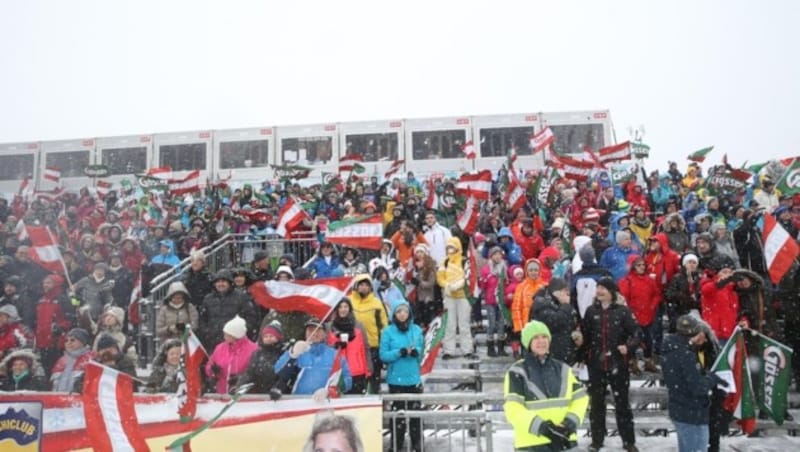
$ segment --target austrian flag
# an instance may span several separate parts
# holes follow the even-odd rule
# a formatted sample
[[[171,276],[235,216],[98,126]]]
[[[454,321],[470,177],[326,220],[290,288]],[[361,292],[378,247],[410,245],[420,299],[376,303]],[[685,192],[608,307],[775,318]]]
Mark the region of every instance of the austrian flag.
[[[457,218],[457,225],[462,231],[468,235],[471,235],[476,232],[480,211],[479,206],[479,202],[475,197],[470,197],[467,201],[464,210]]]
[[[356,248],[364,248],[378,250],[381,248],[383,233],[383,225],[381,215],[373,215],[366,217],[362,217],[333,222],[328,225],[326,233],[326,241]]]
[[[540,151],[555,141],[555,136],[550,128],[546,127],[545,129],[534,135],[531,135],[530,140],[530,147],[533,151],[535,153]]]
[[[278,224],[276,228],[277,234],[286,238],[295,228],[297,228],[304,219],[310,219],[309,215],[299,203],[295,202],[293,198],[288,198],[282,209],[279,213]]]
[[[462,145],[461,149],[467,159],[474,159],[476,155],[476,151],[475,148],[473,141],[468,141]]]
[[[484,170],[476,174],[463,174],[459,179],[456,186],[456,194],[467,197],[473,197],[479,200],[488,200],[491,190],[492,173],[488,170]]]
[[[304,312],[316,317],[323,319],[331,312],[339,301],[347,295],[352,283],[352,277],[321,279],[313,280],[281,281],[271,280],[252,284],[249,290],[255,301],[263,307],[281,312],[296,311]]]
[[[764,215],[764,221],[763,240],[764,256],[770,277],[774,284],[778,284],[783,277],[788,271],[797,257],[800,251],[796,242],[781,225],[777,223],[776,219],[771,215]]]
[[[46,167],[43,175],[44,179],[46,179],[58,183],[60,180],[61,175],[61,171],[59,168],[51,167]]]
[[[199,191],[200,187],[200,170],[194,170],[182,179],[171,179],[168,181],[169,191],[171,195],[176,196]]]
[[[25,225],[26,232],[31,241],[32,245],[29,250],[29,258],[34,262],[43,268],[51,272],[64,274],[64,267],[62,257],[59,249],[46,226],[39,226]]]
[[[600,161],[604,164],[626,160],[631,160],[631,149],[630,142],[627,141],[616,145],[603,148],[598,151]]]

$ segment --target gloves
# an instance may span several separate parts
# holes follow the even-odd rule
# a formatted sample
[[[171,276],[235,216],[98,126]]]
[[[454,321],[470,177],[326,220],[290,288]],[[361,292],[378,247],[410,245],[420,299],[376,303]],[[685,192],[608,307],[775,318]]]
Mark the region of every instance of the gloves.
[[[305,353],[311,348],[311,345],[308,341],[300,340],[295,343],[290,352],[290,357],[296,359],[301,355]]]
[[[323,403],[327,400],[328,396],[328,390],[325,386],[314,391],[313,395],[312,396],[313,400],[318,403]]]
[[[540,433],[551,441],[552,448],[556,450],[566,450],[570,448],[569,434],[566,428],[560,426],[556,426],[552,421],[545,421],[540,428]]]
[[[272,401],[276,401],[280,399],[282,397],[282,393],[279,389],[275,388],[271,388],[269,392],[269,396]]]
[[[77,297],[73,296],[71,297],[70,298],[70,302],[73,307],[77,307],[81,305],[81,301]]]
[[[347,342],[341,341],[339,341],[335,343],[335,348],[338,349],[342,349],[347,347]]]
[[[59,324],[53,323],[51,327],[51,332],[53,336],[58,336],[62,334],[63,333],[63,329],[58,325]]]
[[[411,349],[410,353],[409,351],[409,356],[414,357],[416,357],[415,358],[419,356],[419,353],[417,349],[415,348],[413,349]]]
[[[186,324],[182,322],[179,322],[175,324],[176,330],[181,333],[185,331]]]
[[[211,365],[211,370],[213,375],[214,375],[217,379],[222,371],[222,368],[218,365],[215,363]]]
[[[408,349],[406,348],[401,348],[400,351],[400,356],[403,357],[404,357],[408,356]]]

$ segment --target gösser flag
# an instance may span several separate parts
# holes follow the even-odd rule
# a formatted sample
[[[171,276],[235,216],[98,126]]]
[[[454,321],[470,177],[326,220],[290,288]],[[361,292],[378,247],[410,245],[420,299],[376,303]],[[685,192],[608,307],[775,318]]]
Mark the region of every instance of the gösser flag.
[[[128,375],[94,362],[89,362],[85,368],[83,394],[83,407],[87,434],[90,440],[93,450],[99,452],[115,452],[119,451],[134,452],[145,452],[150,450],[139,428],[139,424],[134,407],[133,386],[133,379]]]
[[[799,250],[796,242],[776,220],[772,215],[764,215],[764,219],[763,242],[764,256],[772,282],[777,284],[789,270],[798,255]]]
[[[785,345],[759,333],[759,345],[761,364],[758,392],[758,399],[760,408],[768,413],[779,426],[783,423],[788,406],[788,390],[792,375],[792,358],[793,350]]]
[[[326,241],[356,248],[364,248],[378,250],[381,248],[383,233],[383,225],[381,215],[373,215],[366,217],[362,217],[333,222],[328,225],[325,237]]]
[[[341,299],[348,295],[348,291],[352,283],[352,277],[344,277],[301,281],[277,281],[273,280],[252,284],[249,290],[256,302],[263,306],[280,312],[295,311],[301,311],[321,319],[325,318]]]

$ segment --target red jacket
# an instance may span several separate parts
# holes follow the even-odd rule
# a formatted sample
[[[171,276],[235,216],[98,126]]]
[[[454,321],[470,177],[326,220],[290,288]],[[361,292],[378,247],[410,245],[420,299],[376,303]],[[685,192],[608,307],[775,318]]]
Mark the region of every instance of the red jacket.
[[[0,328],[0,357],[15,349],[30,348],[33,346],[33,334],[27,327],[18,320],[10,321],[1,327]]]
[[[702,317],[709,325],[720,340],[726,340],[730,338],[737,323],[739,308],[739,301],[738,296],[735,291],[735,284],[731,282],[724,283],[720,288],[717,281],[713,279],[708,279],[702,283],[701,293],[702,295]]]
[[[656,282],[646,274],[641,275],[631,270],[627,275],[620,280],[619,285],[620,292],[625,298],[639,325],[643,327],[651,325],[655,319],[657,310],[661,302],[662,296],[661,292],[657,287]]]
[[[537,258],[542,250],[545,246],[542,237],[538,233],[534,232],[531,236],[527,236],[522,232],[521,228],[511,228],[513,238],[515,242],[520,248],[523,256],[523,260],[526,261],[529,259]]]
[[[670,248],[667,236],[663,233],[657,233],[650,239],[657,240],[661,247],[661,252],[654,252],[648,251],[645,258],[647,273],[656,275],[655,282],[660,292],[663,292],[676,273],[680,270],[680,256]]]
[[[355,337],[349,338],[347,346],[344,349],[344,356],[352,377],[361,376],[371,377],[372,373],[371,366],[371,358],[369,358],[369,347],[363,330],[359,323],[353,329]],[[327,344],[333,347],[339,342],[339,338],[335,332],[331,331],[328,335]]]

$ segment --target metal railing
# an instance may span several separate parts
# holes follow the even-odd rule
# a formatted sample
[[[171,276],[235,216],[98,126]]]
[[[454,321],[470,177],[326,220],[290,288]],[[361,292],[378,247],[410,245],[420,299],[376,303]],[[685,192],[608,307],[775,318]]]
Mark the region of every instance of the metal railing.
[[[277,236],[255,237],[250,234],[227,234],[208,246],[199,250],[206,258],[205,268],[212,274],[221,269],[230,269],[251,263],[256,252],[265,250],[270,258],[272,269],[276,268],[282,255],[292,253],[296,262],[306,262],[311,259],[316,251],[314,245],[317,239],[313,232],[298,234],[290,240]],[[145,368],[154,358],[159,346],[156,334],[156,319],[158,310],[163,303],[170,284],[181,279],[183,273],[191,264],[191,257],[181,260],[180,264],[161,273],[151,280],[149,294],[139,303],[139,321],[137,339],[139,355],[139,367]]]

